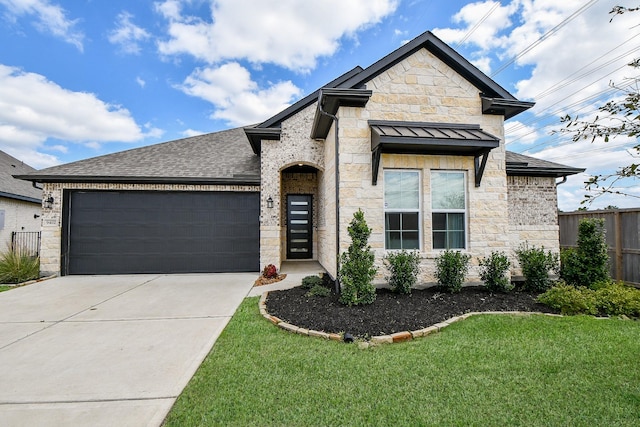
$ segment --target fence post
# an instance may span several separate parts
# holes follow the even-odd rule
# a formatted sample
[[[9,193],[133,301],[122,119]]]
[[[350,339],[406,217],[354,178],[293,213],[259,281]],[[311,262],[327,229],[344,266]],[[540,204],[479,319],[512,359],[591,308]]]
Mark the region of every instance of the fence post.
[[[616,258],[615,262],[616,272],[616,280],[624,280],[623,273],[623,240],[622,229],[621,212],[617,210],[614,214],[615,243],[615,254]]]

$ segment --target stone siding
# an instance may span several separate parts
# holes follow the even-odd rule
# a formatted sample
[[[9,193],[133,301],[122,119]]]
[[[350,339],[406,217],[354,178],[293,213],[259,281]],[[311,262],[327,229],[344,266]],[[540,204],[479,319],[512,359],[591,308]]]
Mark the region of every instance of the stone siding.
[[[197,191],[220,192],[224,191],[231,192],[257,192],[261,189],[257,186],[221,185],[162,184],[133,184],[93,183],[44,183],[43,200],[51,196],[55,199],[53,209],[42,209],[41,261],[40,267],[42,275],[60,274],[62,239],[62,211],[63,191],[68,190],[102,190],[143,191]]]
[[[324,169],[324,143],[310,138],[311,129],[315,112],[315,103],[285,121],[281,125],[281,137],[279,141],[263,140],[261,144],[261,216],[260,220],[261,234],[260,261],[261,265],[274,264],[279,268],[286,253],[284,234],[286,225],[281,214],[282,210],[286,210],[286,194],[282,174],[286,168],[300,164],[315,167],[320,175]],[[271,210],[266,207],[266,201],[270,196],[274,202],[274,206]],[[313,193],[305,193],[319,195],[316,189]],[[318,218],[323,215],[319,211]],[[318,199],[317,204],[323,203]]]
[[[542,177],[508,176],[509,218],[509,233],[512,250],[511,254],[512,260],[516,260],[515,251],[521,244],[526,243],[530,246],[543,247],[554,252],[559,252],[559,236],[556,179],[552,177]],[[519,273],[519,268],[514,268],[514,274]]]
[[[422,180],[421,265],[420,282],[429,283],[434,282],[435,258],[442,252],[432,249],[430,183],[430,175],[432,170],[457,170],[467,172],[467,249],[463,251],[473,256],[468,281],[478,281],[478,259],[496,250],[508,251],[510,244],[508,232],[507,186],[504,143],[491,151],[480,187],[475,187],[473,156],[442,156],[382,154],[377,186],[371,185],[371,133],[367,120],[395,120],[415,122],[433,122],[475,124],[503,141],[503,116],[482,115],[479,90],[426,50],[422,49],[374,78],[365,85],[374,92],[365,108],[343,107],[339,109],[340,127],[340,251],[346,250],[349,244],[347,229],[355,211],[362,207],[369,225],[373,231],[369,242],[376,254],[376,264],[380,267],[377,279],[382,280],[385,273],[382,260],[386,252],[384,248],[383,169],[411,169],[420,171]]]

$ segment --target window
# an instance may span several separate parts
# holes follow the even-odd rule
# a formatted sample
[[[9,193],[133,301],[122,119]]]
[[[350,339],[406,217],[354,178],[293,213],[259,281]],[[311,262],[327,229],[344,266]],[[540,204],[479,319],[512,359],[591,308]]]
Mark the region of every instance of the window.
[[[431,174],[432,215],[433,249],[466,249],[466,209],[465,172],[436,171]]]
[[[385,249],[420,249],[420,175],[418,171],[401,170],[386,170],[384,174],[384,199],[385,221]]]

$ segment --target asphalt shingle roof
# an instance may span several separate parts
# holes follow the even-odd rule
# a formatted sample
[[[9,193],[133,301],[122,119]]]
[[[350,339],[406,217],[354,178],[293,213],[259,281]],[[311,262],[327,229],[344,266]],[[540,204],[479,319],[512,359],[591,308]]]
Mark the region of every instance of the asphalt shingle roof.
[[[260,159],[252,151],[242,127],[191,137],[124,151],[52,167],[25,174],[21,178],[41,182],[153,182],[259,184],[260,176]]]
[[[539,176],[549,176],[562,177],[579,173],[584,172],[584,168],[576,168],[536,158],[508,151],[506,153],[506,170],[508,175]]]
[[[42,191],[36,188],[29,182],[14,178],[13,175],[32,173],[35,169],[28,165],[4,152],[0,151],[0,196],[21,200],[31,201],[35,203],[40,203],[42,195]]]

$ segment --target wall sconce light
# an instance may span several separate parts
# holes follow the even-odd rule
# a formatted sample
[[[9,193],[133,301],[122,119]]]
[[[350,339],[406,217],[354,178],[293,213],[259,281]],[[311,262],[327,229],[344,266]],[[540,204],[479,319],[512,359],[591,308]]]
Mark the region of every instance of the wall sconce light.
[[[46,209],[52,209],[53,207],[54,202],[54,198],[50,195],[48,198],[43,201],[43,207]]]
[[[266,200],[267,204],[267,208],[271,209],[272,207],[273,209],[274,204],[273,200],[271,196],[268,196],[270,197]]]

